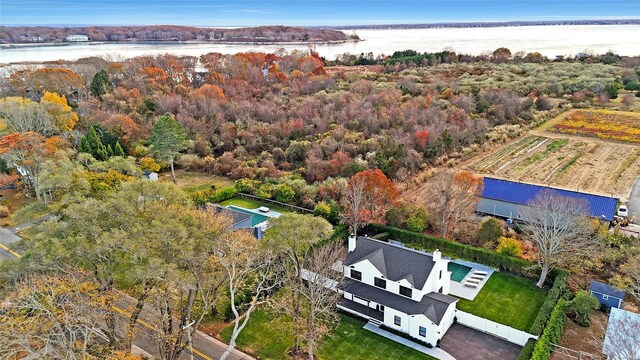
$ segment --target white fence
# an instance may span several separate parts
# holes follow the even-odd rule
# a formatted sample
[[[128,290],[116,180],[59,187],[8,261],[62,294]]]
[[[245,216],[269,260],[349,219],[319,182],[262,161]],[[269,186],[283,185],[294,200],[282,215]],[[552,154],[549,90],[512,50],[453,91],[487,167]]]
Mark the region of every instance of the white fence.
[[[458,323],[496,336],[504,339],[512,343],[522,346],[526,343],[529,338],[537,339],[538,337],[525,332],[472,314],[457,310],[456,315]]]

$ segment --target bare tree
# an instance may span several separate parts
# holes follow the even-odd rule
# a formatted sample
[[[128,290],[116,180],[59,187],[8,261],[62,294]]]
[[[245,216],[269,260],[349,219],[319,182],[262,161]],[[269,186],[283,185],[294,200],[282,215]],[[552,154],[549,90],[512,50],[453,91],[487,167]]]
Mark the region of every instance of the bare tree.
[[[619,287],[626,289],[630,293],[637,299],[640,300],[640,255],[634,255],[629,258],[624,264],[620,266],[619,270],[621,274],[614,276],[614,281]]]
[[[297,290],[302,280],[300,274],[313,245],[331,234],[331,226],[325,219],[297,214],[286,214],[271,221],[269,230],[264,240],[265,244],[279,255],[286,266],[285,272],[286,276],[285,280],[287,287],[290,291],[290,296],[283,297],[279,307],[292,318],[294,327],[294,344],[291,351],[294,355],[298,353],[301,333],[300,329],[301,295]]]
[[[366,188],[366,182],[364,178],[359,178],[357,179],[352,179],[344,190],[342,200],[346,211],[342,215],[343,221],[349,225],[350,231],[356,237],[358,229],[364,222],[361,214],[362,214],[367,199]]]
[[[105,299],[94,283],[79,281],[70,277],[29,276],[18,283],[0,306],[0,337],[2,341],[0,347],[0,357],[6,359],[23,357],[28,354],[34,358],[84,359],[92,358],[99,353],[106,354],[115,354],[115,349],[109,347],[108,331],[104,317],[108,311],[104,306]]]
[[[303,304],[306,308],[306,327],[302,333],[307,346],[307,356],[309,360],[314,360],[314,351],[318,346],[321,340],[339,321],[336,304],[342,296],[337,290],[342,274],[332,266],[344,257],[344,248],[338,244],[326,244],[314,250],[305,263],[305,277],[307,281],[300,283],[296,290],[304,299]]]
[[[593,233],[593,224],[587,216],[588,212],[587,206],[585,201],[574,198],[562,196],[551,190],[541,192],[530,201],[527,206],[523,206],[520,211],[521,218],[523,222],[522,226],[537,249],[537,261],[541,268],[541,274],[537,286],[542,287],[550,270],[558,267],[572,265],[578,260],[583,259],[593,254],[598,248],[597,238]]]
[[[281,264],[270,250],[261,248],[257,240],[246,231],[238,231],[220,242],[215,252],[217,262],[223,270],[226,276],[226,282],[230,299],[230,304],[234,317],[232,334],[227,347],[219,360],[225,360],[236,346],[236,340],[249,321],[251,313],[262,303],[266,301],[270,293],[281,285]],[[242,304],[243,314],[240,313],[239,305],[235,301],[237,296],[242,293],[249,293],[253,296],[247,304]]]
[[[446,171],[435,176],[431,182],[429,189],[430,193],[427,199],[427,206],[430,210],[432,214],[436,214],[437,218],[437,224],[442,238],[446,238],[450,233],[453,227],[464,214],[469,213],[474,209],[477,202],[477,194],[481,191],[482,183],[482,178],[473,175],[465,171],[457,173]]]

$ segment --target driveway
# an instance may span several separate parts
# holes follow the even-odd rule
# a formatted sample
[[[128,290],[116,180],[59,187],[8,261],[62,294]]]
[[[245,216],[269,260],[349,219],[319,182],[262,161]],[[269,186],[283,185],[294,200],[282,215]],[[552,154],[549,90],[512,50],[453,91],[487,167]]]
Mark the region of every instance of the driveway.
[[[517,358],[522,347],[499,338],[488,334],[456,323],[451,326],[447,331],[440,344],[440,348],[450,354],[457,359],[464,360],[484,360],[488,359],[513,360]]]
[[[635,217],[636,223],[640,223],[640,177],[638,177],[633,187],[629,198],[627,202],[628,211],[631,218]]]

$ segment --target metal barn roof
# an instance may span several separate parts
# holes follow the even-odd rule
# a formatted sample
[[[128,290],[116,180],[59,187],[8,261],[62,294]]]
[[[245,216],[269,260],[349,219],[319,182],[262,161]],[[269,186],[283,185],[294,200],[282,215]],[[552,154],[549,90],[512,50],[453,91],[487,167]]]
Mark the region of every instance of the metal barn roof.
[[[574,191],[560,189],[549,187],[486,177],[484,179],[484,185],[481,197],[491,199],[524,205],[527,205],[540,191],[547,190],[552,190],[561,196],[570,197],[585,200],[589,209],[589,215],[592,217],[612,221],[614,217],[618,202],[618,198],[609,197]]]

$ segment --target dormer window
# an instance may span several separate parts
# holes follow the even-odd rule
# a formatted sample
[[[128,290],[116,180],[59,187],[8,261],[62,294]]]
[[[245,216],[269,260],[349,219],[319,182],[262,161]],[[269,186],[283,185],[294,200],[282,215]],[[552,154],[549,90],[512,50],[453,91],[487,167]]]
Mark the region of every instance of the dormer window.
[[[400,284],[399,289],[399,293],[404,296],[408,297],[412,297],[412,289],[408,287],[402,286]]]
[[[352,269],[350,269],[350,277],[356,280],[362,281],[362,273],[359,271]]]
[[[381,288],[386,289],[386,280],[376,277],[374,279],[374,285],[377,287]]]

